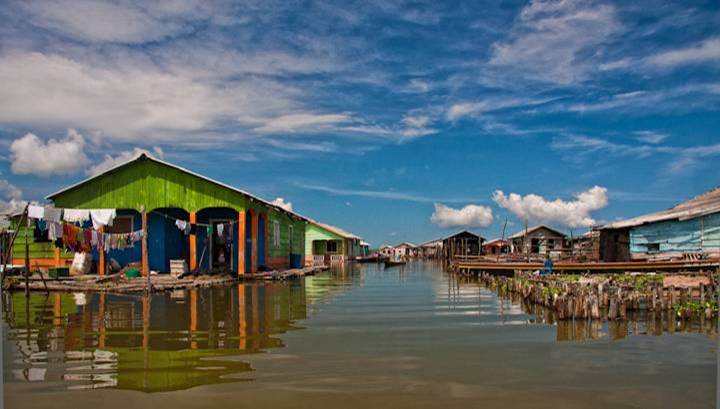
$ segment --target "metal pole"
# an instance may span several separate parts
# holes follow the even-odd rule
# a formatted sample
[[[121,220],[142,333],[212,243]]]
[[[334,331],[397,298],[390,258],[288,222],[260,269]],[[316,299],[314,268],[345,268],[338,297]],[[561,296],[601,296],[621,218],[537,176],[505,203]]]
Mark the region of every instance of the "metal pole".
[[[25,269],[24,267],[25,275],[25,293],[27,299],[30,295],[29,284],[30,266],[29,249],[29,245],[28,236],[30,228],[30,221],[28,215],[28,206],[25,207],[24,213],[24,217],[26,220],[25,243]]]

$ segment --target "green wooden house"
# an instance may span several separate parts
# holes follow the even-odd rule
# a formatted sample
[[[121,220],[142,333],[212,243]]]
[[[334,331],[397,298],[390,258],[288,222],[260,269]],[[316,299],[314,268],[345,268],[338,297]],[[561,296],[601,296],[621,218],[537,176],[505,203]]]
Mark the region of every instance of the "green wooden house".
[[[305,233],[305,265],[319,265],[326,264],[330,262],[343,262],[353,260],[358,256],[362,255],[361,246],[362,238],[334,226],[321,223],[316,221],[310,220],[307,225]]]
[[[111,257],[123,265],[132,262],[141,262],[144,271],[170,272],[170,260],[185,259],[190,269],[223,269],[240,274],[256,272],[264,267],[281,269],[301,266],[305,248],[305,228],[307,219],[243,191],[142,153],[129,161],[83,181],[52,194],[46,198],[59,208],[77,208],[82,209],[115,208],[118,215],[112,227],[107,229],[109,233],[126,233],[139,230],[146,226],[147,246],[138,245],[121,250],[111,250],[106,254],[93,254],[100,271]],[[176,219],[198,224],[198,228],[188,235],[175,226]],[[233,225],[229,242],[215,233],[219,224]],[[31,247],[30,257],[48,257],[49,245]],[[24,247],[16,243],[13,253],[14,260],[24,259]],[[55,253],[54,262],[63,264],[63,255]]]

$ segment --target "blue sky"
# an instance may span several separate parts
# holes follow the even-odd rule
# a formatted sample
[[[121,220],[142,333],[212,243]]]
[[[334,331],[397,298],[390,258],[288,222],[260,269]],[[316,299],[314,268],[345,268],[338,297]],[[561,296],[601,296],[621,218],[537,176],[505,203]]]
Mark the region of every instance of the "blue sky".
[[[506,217],[512,233],[524,224],[546,223],[566,231],[582,232],[592,225],[662,209],[720,185],[720,2],[674,2],[512,1],[500,2],[270,2],[93,2],[72,0],[7,2],[0,12],[0,203],[6,210],[25,200],[35,200],[144,151],[269,199],[281,197],[297,212],[350,230],[377,245],[407,240],[421,242],[467,227],[489,238],[499,236]]]

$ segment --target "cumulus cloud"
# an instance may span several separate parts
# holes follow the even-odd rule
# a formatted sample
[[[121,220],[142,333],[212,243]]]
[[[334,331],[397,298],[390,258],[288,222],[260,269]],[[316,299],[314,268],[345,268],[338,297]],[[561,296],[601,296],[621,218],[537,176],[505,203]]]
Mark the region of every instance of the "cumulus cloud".
[[[0,179],[0,214],[13,214],[22,211],[27,201],[22,200],[22,191],[16,186],[3,179]]]
[[[492,208],[486,206],[472,205],[468,205],[458,209],[452,208],[436,202],[434,212],[431,216],[431,222],[442,228],[455,227],[486,227],[492,224],[493,218]]]
[[[110,155],[105,155],[103,160],[99,163],[89,168],[85,171],[86,175],[91,176],[95,176],[124,163],[144,153],[150,156],[156,157],[160,159],[164,158],[164,151],[159,147],[154,147],[152,151],[136,147],[131,151],[124,151],[114,157]]]
[[[569,84],[584,80],[595,66],[590,58],[620,27],[615,8],[608,4],[597,4],[592,1],[562,1],[536,0],[529,3],[521,12],[513,29],[509,40],[495,43],[493,47],[490,65],[500,67],[533,79],[562,84]]]
[[[281,197],[278,197],[271,202],[272,204],[288,211],[292,211],[293,207],[292,202],[286,201],[285,200],[285,199]]]
[[[597,221],[592,218],[591,213],[607,206],[608,202],[606,188],[595,185],[592,189],[575,194],[575,200],[565,201],[560,199],[548,200],[536,194],[530,194],[523,196],[513,192],[508,195],[498,189],[493,195],[493,200],[498,206],[507,209],[520,219],[538,223],[559,224],[573,228],[580,227],[589,227],[595,225]]]
[[[82,170],[89,162],[84,150],[85,146],[85,141],[82,135],[73,129],[69,129],[65,138],[61,139],[49,139],[46,143],[34,134],[30,133],[12,142],[10,146],[11,158],[11,171],[16,174],[30,174],[39,176],[62,175],[70,175]]]

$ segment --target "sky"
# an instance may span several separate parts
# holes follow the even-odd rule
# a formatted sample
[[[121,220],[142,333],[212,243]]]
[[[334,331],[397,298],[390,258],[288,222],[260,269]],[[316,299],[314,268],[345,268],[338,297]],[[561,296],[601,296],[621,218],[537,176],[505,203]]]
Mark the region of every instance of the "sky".
[[[203,1],[28,1],[6,1],[0,9],[0,211],[9,211],[27,200],[43,202],[44,196],[145,152],[278,203],[303,215],[350,230],[376,246],[407,241],[419,243],[468,228],[490,239],[541,223],[578,235],[593,226],[667,208],[720,185],[720,3],[716,1],[667,2],[545,1],[372,1]]]

